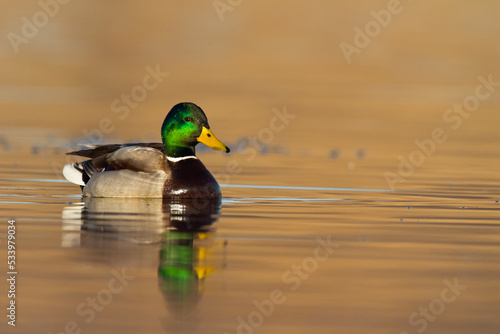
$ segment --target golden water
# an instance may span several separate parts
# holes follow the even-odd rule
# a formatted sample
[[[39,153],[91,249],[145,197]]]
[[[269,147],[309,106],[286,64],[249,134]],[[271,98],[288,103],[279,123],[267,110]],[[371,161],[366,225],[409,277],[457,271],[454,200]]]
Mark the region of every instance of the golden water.
[[[44,333],[370,333],[497,333],[500,329],[500,229],[499,112],[500,102],[499,23],[500,8],[497,2],[484,0],[467,3],[410,1],[392,2],[381,1],[317,2],[283,1],[264,3],[236,0],[221,20],[211,1],[127,3],[116,1],[60,4],[54,16],[14,52],[8,33],[22,34],[23,16],[31,20],[42,9],[37,2],[7,1],[2,8],[0,30],[5,37],[1,45],[0,128],[0,258],[1,332]],[[200,149],[199,157],[220,182],[224,197],[220,210],[216,205],[199,214],[184,204],[141,200],[82,200],[79,187],[61,179],[61,166],[72,159],[63,154],[88,140],[110,142],[159,141],[159,125],[170,108],[181,101],[193,101],[205,110],[215,135],[233,149],[229,155]],[[9,218],[16,220],[16,329],[7,324],[7,238]],[[355,45],[355,27],[362,29],[375,20],[370,12],[393,11],[390,21],[348,63],[340,43]]]

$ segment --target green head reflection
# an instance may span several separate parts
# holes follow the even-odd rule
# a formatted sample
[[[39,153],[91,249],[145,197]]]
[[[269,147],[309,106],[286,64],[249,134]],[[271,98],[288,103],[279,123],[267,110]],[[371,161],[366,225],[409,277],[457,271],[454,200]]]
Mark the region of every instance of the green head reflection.
[[[222,266],[222,262],[225,243],[215,240],[215,229],[211,226],[217,219],[217,215],[220,211],[220,200],[212,201],[182,200],[164,202],[164,212],[170,212],[170,226],[162,237],[162,244],[160,252],[160,262],[158,270],[159,286],[169,307],[177,313],[189,311],[194,309],[204,290],[204,280],[213,272]]]

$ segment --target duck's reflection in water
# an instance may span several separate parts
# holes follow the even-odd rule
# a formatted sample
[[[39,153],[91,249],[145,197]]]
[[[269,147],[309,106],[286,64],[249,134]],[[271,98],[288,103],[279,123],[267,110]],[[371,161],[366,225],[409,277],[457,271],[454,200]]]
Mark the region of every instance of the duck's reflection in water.
[[[214,224],[218,219],[218,215],[221,209],[221,200],[184,199],[182,200],[92,198],[85,198],[84,202],[67,207],[63,211],[63,230],[62,247],[80,247],[89,250],[88,257],[90,262],[107,262],[112,266],[120,265],[134,268],[154,265],[150,259],[156,258],[158,271],[158,284],[170,314],[180,318],[191,317],[204,291],[205,278],[224,265],[226,241],[216,240]],[[151,256],[156,249],[160,248],[159,265],[158,257]]]
[[[124,251],[113,255],[121,256],[123,260],[130,259],[130,265],[134,264],[134,258],[125,256],[130,247],[141,253],[142,249],[137,249],[136,244],[153,244],[161,241],[161,235],[168,223],[169,217],[162,211],[163,203],[161,199],[117,198],[83,198],[83,202],[72,205],[64,208],[62,213],[63,227],[62,247],[80,247],[88,249],[120,249]],[[113,263],[114,257],[110,257],[108,262]],[[100,232],[98,233],[82,233],[82,231],[89,232]]]
[[[187,315],[192,312],[199,301],[204,289],[204,281],[207,276],[224,265],[224,258],[226,242],[215,240],[215,230],[212,224],[217,221],[220,210],[220,201],[211,201],[192,200],[183,202],[177,201],[164,202],[164,212],[170,210],[170,224],[163,235],[160,256],[160,264],[158,270],[159,285],[168,307],[172,313],[179,315]]]

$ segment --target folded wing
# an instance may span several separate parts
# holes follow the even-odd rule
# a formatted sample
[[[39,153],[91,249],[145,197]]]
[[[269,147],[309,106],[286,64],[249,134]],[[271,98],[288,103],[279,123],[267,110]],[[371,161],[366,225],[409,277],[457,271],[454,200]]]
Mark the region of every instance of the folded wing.
[[[139,144],[135,145],[130,144],[126,145],[105,145],[68,153],[68,154],[82,156],[91,158],[92,159],[77,163],[69,164],[64,167],[63,172],[64,176],[71,182],[84,186],[95,173],[110,171],[115,171],[124,169],[136,172],[143,172],[147,173],[161,171],[168,173],[166,160],[162,144]]]

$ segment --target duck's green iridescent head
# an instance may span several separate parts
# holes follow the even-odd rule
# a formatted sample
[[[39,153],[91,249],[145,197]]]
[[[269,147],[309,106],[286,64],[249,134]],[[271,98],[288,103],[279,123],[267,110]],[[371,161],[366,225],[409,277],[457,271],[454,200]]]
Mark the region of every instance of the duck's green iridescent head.
[[[167,156],[172,157],[182,157],[191,155],[195,155],[195,146],[200,142],[214,149],[229,153],[230,149],[224,144],[216,138],[210,129],[207,118],[203,110],[193,103],[179,103],[173,107],[164,120],[161,130],[163,143]]]

